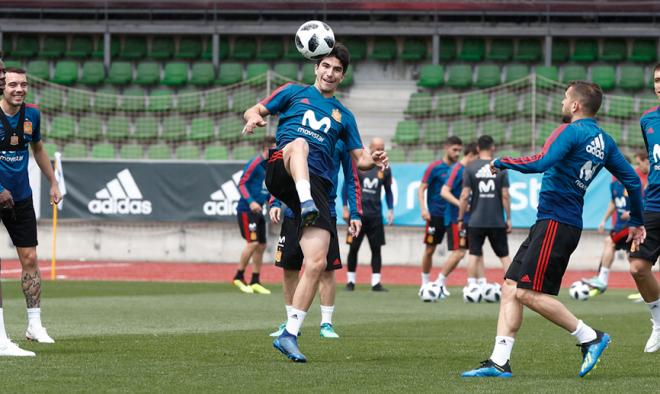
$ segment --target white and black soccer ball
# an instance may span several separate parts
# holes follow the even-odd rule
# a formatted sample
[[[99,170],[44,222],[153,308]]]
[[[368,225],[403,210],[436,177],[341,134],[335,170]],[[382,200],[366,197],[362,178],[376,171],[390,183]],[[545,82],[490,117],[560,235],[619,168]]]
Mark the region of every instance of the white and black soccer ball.
[[[482,292],[483,294],[483,300],[489,303],[496,303],[500,301],[501,297],[501,286],[497,283],[490,283],[485,285]]]
[[[474,285],[469,285],[463,288],[463,298],[464,302],[469,303],[477,303],[481,302],[483,297],[481,288],[479,285],[473,284]]]
[[[335,45],[335,40],[333,31],[326,23],[314,20],[310,20],[302,24],[297,31],[295,38],[295,44],[297,49],[305,58],[313,60],[318,59],[330,53]]]
[[[437,302],[441,294],[441,288],[437,283],[433,282],[429,282],[421,287],[418,294],[420,298],[423,302]]]
[[[589,299],[590,295],[590,287],[585,283],[581,281],[576,281],[571,284],[569,291],[570,297],[576,300],[585,301]]]

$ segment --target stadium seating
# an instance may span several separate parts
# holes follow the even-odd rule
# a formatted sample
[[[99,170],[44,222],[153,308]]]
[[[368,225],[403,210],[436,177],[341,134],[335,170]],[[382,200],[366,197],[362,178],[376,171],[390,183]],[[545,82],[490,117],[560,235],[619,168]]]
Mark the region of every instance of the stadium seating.
[[[192,88],[185,88],[178,91],[177,98],[177,108],[178,112],[185,114],[189,114],[197,112],[201,110],[202,103],[201,96],[202,96],[201,92],[196,89]]]
[[[129,138],[130,126],[129,120],[126,116],[120,115],[113,115],[108,118],[106,127],[107,125],[105,136],[108,141],[117,142],[121,142]]]
[[[73,85],[77,81],[78,75],[78,63],[74,61],[68,60],[59,60],[56,64],[52,81],[57,84],[64,85]]]
[[[464,38],[462,42],[461,48],[458,54],[458,59],[463,61],[474,62],[482,61],[484,59],[485,51],[485,44],[483,38]]]
[[[542,57],[542,47],[541,42],[537,39],[521,39],[518,43],[517,50],[513,58],[515,61],[528,62],[534,62],[539,61]]]
[[[226,146],[218,144],[213,144],[207,146],[204,153],[204,160],[227,160],[229,156]]]
[[[216,83],[223,86],[237,83],[243,80],[243,66],[239,63],[222,63],[220,67],[219,76]]]
[[[191,71],[191,76],[190,83],[196,86],[202,87],[206,87],[212,84],[215,79],[215,71],[212,63],[208,62],[199,62],[197,63],[193,63]]]
[[[136,118],[134,122],[134,128],[133,138],[139,141],[148,141],[155,140],[158,136],[158,120],[152,115],[144,115]]]
[[[441,120],[439,121],[431,121],[426,123],[425,131],[424,136],[424,143],[432,145],[440,145],[444,143],[448,136],[449,132],[449,126],[447,122]]]
[[[657,61],[657,48],[656,39],[634,39],[631,54],[629,59],[634,62],[647,63],[653,62]]]
[[[621,89],[628,90],[639,90],[643,88],[645,84],[644,70],[642,66],[626,65],[622,65],[620,71],[620,79],[618,85]]]
[[[417,122],[412,120],[398,122],[393,140],[395,142],[402,145],[408,145],[417,144],[420,139],[420,133],[419,126]]]
[[[504,123],[498,120],[489,120],[482,123],[481,128],[481,135],[488,135],[492,137],[496,145],[502,145],[505,141],[505,137],[506,127]]]
[[[229,111],[229,99],[226,91],[220,90],[212,90],[207,92],[205,99],[205,103],[204,110],[211,113],[221,113]]]
[[[102,113],[106,113],[110,112],[114,110],[118,107],[118,92],[116,88],[112,87],[104,87],[97,90],[96,91],[94,96],[93,109],[98,112]]]
[[[163,119],[162,126],[162,139],[168,142],[174,142],[183,141],[185,138],[187,133],[186,126],[187,122],[184,122],[183,118],[178,115],[168,115]]]
[[[83,158],[87,158],[88,155],[87,148],[84,144],[80,143],[70,143],[65,145],[64,146],[62,152],[63,157],[72,159]]]
[[[621,143],[622,141],[623,128],[621,124],[617,122],[599,122],[599,126],[609,134],[617,143]]]
[[[478,92],[473,92],[465,96],[465,107],[463,113],[468,116],[473,116],[477,117],[486,115],[490,112],[489,107],[489,99],[488,94],[476,91]]]
[[[396,147],[391,148],[393,149],[388,150],[388,157],[391,162],[406,162],[405,153],[402,149]]]
[[[65,109],[69,111],[79,113],[88,111],[91,106],[92,91],[84,90],[73,89],[68,91]]]
[[[555,66],[537,66],[535,69],[536,75],[543,78],[537,79],[537,85],[541,88],[549,88],[553,86],[553,83],[550,81],[559,81],[559,69]]]
[[[391,37],[379,37],[374,40],[372,52],[370,56],[371,59],[379,61],[390,61],[396,58],[397,54],[397,45],[395,40]]]
[[[230,49],[230,45],[227,37],[221,36],[219,42],[219,60],[225,60],[229,58]],[[204,60],[212,60],[212,38],[207,38],[209,39],[203,40],[205,49],[203,51],[201,57]]]
[[[530,74],[530,70],[529,66],[522,64],[510,64],[506,66],[504,83],[509,83],[526,77]]]
[[[111,64],[106,82],[113,85],[126,85],[131,83],[133,78],[132,69],[131,63],[122,61],[116,61]]]
[[[411,115],[416,116],[427,115],[431,112],[432,108],[432,98],[430,93],[424,92],[419,92],[411,95],[405,113]]]
[[[197,117],[192,120],[191,126],[191,130],[189,138],[191,141],[206,142],[210,141],[215,135],[214,126],[213,120],[207,117]],[[199,151],[198,156],[199,158]]]
[[[121,109],[128,112],[133,112],[144,111],[146,107],[145,96],[145,90],[138,86],[133,85],[125,89],[122,96],[122,100]]]
[[[273,69],[274,73],[282,76],[287,79],[292,80],[298,80],[298,68],[297,64],[290,62],[283,62],[281,63],[276,63]]]
[[[614,66],[606,65],[599,65],[591,68],[591,80],[595,83],[599,84],[603,91],[609,91],[614,89],[616,80],[616,71]]]
[[[439,56],[439,60],[442,62],[453,61],[456,57],[456,42],[454,38],[450,37],[441,37],[440,41]]]
[[[75,134],[75,121],[71,116],[67,115],[60,115],[53,118],[48,129],[47,135],[49,139],[51,138],[57,140],[68,140],[73,138]]]
[[[231,58],[235,60],[245,61],[250,60],[254,58],[257,51],[257,45],[256,41],[252,38],[248,37],[238,37],[234,42]]]
[[[152,61],[145,61],[147,62],[142,62],[137,65],[137,71],[136,76],[134,82],[139,85],[149,86],[157,84],[160,80],[160,64],[156,62]]]
[[[175,42],[171,36],[158,36],[153,38],[149,52],[149,58],[160,60],[169,59],[173,57],[175,50]]]
[[[273,38],[264,38],[261,40],[259,50],[256,55],[256,59],[262,61],[272,61],[280,59],[284,53],[284,49],[283,42],[281,37],[275,37]]]
[[[198,146],[190,144],[185,144],[176,147],[174,154],[175,158],[181,160],[199,160],[201,157],[201,152]]]
[[[499,61],[509,61],[513,56],[513,42],[509,39],[493,39],[490,43],[489,51],[486,55],[486,60]]]
[[[145,36],[125,36],[123,44],[119,53],[119,58],[125,60],[137,60],[143,58],[147,53],[147,41]]]
[[[187,83],[188,79],[188,68],[187,64],[183,62],[176,61],[174,62],[170,62],[165,65],[164,72],[164,76],[162,80],[162,83],[167,86],[176,87],[181,86]]]
[[[138,160],[143,158],[144,154],[144,150],[142,145],[131,143],[127,143],[129,144],[124,144],[120,146],[119,153],[119,158],[127,160]]]
[[[220,141],[227,142],[233,142],[238,141],[241,137],[241,132],[243,128],[243,121],[238,118],[231,118],[227,119],[223,119],[220,123],[219,130],[219,137]]]
[[[428,47],[427,46],[427,41],[423,38],[408,38],[404,40],[403,47],[401,54],[401,59],[408,61],[420,61],[424,60],[427,56]]]
[[[64,97],[63,91],[54,87],[48,87],[43,89],[40,98],[39,105],[43,112],[51,112],[60,111],[63,105]]]
[[[83,36],[73,36],[71,40],[69,49],[67,49],[65,53],[65,57],[70,58],[76,58],[78,59],[87,58],[92,55],[93,49],[93,42],[91,37],[87,35]]]
[[[569,42],[565,39],[552,39],[552,63],[563,63],[567,61],[569,57]]]
[[[94,87],[102,84],[105,79],[105,69],[103,63],[99,61],[88,61],[83,64],[82,71],[82,75],[79,81],[80,83],[89,87]]]
[[[466,118],[462,118],[451,123],[451,134],[460,138],[464,141],[473,141],[476,139],[477,131],[477,125],[475,121],[471,119]]]
[[[344,42],[351,55],[351,61],[358,62],[364,60],[367,56],[367,43],[365,39],[361,37],[348,37]],[[296,59],[300,60],[301,56],[297,53]]]
[[[11,52],[12,57],[17,58],[29,58],[33,57],[38,53],[39,49],[39,41],[37,36],[31,35],[26,35],[22,34],[18,35],[15,46]]]
[[[628,117],[632,115],[634,111],[634,100],[632,97],[622,96],[613,96],[608,98],[608,106],[606,114],[613,117]]]
[[[234,160],[239,160],[244,161],[253,159],[257,153],[255,147],[249,146],[240,145],[235,147],[232,152],[232,156]]]
[[[30,76],[46,80],[50,79],[50,68],[48,62],[44,60],[33,60],[27,63],[27,72]]]
[[[465,89],[470,87],[472,84],[473,75],[472,74],[472,68],[470,65],[462,64],[449,65],[448,69],[447,86],[455,88]]]
[[[246,71],[246,80],[250,81],[251,85],[255,86],[266,83],[266,78],[269,67],[267,63],[263,63],[259,62],[260,63],[252,63],[248,64]]]
[[[622,61],[626,59],[628,50],[627,51],[626,41],[622,39],[605,39],[603,42],[602,51],[599,57],[600,60],[605,61],[618,62]]]
[[[184,60],[194,60],[200,58],[202,53],[202,41],[201,37],[191,36],[180,37],[178,48],[173,58]]]
[[[116,155],[115,148],[113,144],[109,143],[100,143],[92,146],[91,153],[91,159],[114,159]]]
[[[153,160],[166,160],[172,158],[172,151],[169,145],[160,143],[151,145],[147,148],[146,155],[148,159]]]
[[[511,92],[506,91],[496,93],[494,100],[494,114],[498,117],[504,117],[513,115],[518,112],[518,95]]]
[[[120,52],[121,43],[118,36],[112,34],[110,44],[110,54],[112,60],[118,57]],[[100,38],[95,41],[95,48],[91,56],[93,58],[100,59],[104,59],[104,39]]]
[[[102,122],[100,117],[96,115],[91,114],[80,117],[77,137],[78,138],[84,141],[94,141],[99,139],[102,134]]]
[[[435,153],[432,149],[424,148],[418,148],[420,149],[415,149],[411,151],[410,157],[410,161],[415,162],[421,162],[428,163],[437,159]]]
[[[147,110],[153,112],[163,112],[170,111],[173,107],[173,93],[171,89],[164,87],[158,87],[160,88],[153,89],[149,95],[148,100]]]
[[[501,71],[499,66],[492,64],[481,64],[476,67],[476,77],[475,86],[481,89],[495,86],[501,84]]]
[[[305,63],[302,67],[302,76],[301,81],[305,84],[313,84],[315,80],[316,76],[315,75],[314,67],[313,65],[309,63]]]
[[[246,110],[253,106],[257,103],[257,96],[255,92],[251,91],[242,91],[233,96],[233,100],[232,111],[242,115]]]
[[[508,142],[515,147],[522,147],[531,145],[532,140],[531,125],[528,121],[520,120],[512,123],[511,128],[511,135],[507,142]],[[502,154],[498,152],[498,156]]]
[[[460,96],[452,94],[447,94],[445,95],[440,95],[436,97],[436,104],[435,108],[433,112],[435,115],[446,116],[456,115],[456,114],[460,113],[460,109],[461,101]]]
[[[423,65],[420,70],[420,77],[418,81],[419,86],[432,89],[440,87],[444,85],[444,67],[441,65]]]
[[[598,56],[598,42],[594,39],[585,38],[575,39],[574,45],[574,49],[571,56],[570,55],[570,60],[577,62],[592,62],[596,60]]]
[[[584,66],[580,65],[569,65],[564,67],[563,68],[563,73],[561,81],[564,83],[567,83],[573,80],[587,80],[587,70]]]
[[[49,35],[44,38],[42,44],[42,49],[39,53],[39,56],[46,59],[55,59],[59,58],[63,56],[66,49],[66,37],[64,36]]]

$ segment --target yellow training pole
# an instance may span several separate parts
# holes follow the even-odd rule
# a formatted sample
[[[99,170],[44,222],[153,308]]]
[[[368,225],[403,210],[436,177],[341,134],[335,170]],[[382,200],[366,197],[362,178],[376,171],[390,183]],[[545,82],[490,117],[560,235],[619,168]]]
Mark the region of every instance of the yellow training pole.
[[[51,270],[51,280],[56,280],[56,239],[57,221],[57,217],[58,209],[57,204],[53,204],[53,227],[52,231],[53,235],[52,242],[52,247]]]

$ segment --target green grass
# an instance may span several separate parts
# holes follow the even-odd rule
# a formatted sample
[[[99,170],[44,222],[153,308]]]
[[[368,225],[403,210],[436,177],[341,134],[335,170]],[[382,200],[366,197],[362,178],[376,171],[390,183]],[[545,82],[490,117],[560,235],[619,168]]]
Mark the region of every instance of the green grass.
[[[17,281],[3,282],[5,320],[9,334],[23,347],[38,352],[34,359],[0,358],[0,386],[3,392],[337,392],[651,392],[657,387],[657,355],[641,352],[651,329],[647,307],[625,300],[628,292],[612,290],[585,303],[561,298],[586,323],[612,334],[613,341],[598,368],[584,380],[577,377],[581,356],[571,336],[532,313],[527,313],[512,356],[513,380],[465,380],[457,377],[462,370],[470,369],[489,356],[494,342],[497,306],[491,304],[465,305],[457,287],[450,298],[436,304],[424,304],[417,299],[415,287],[392,287],[389,293],[375,294],[362,287],[353,293],[338,292],[334,321],[340,340],[322,340],[318,336],[319,308],[316,301],[306,320],[300,345],[310,362],[305,365],[288,362],[273,349],[268,334],[278,326],[284,315],[280,288],[270,296],[245,295],[226,284],[121,283],[99,282],[47,282],[44,286],[43,321],[57,342],[54,346],[28,343],[21,338],[25,328],[25,308]]]

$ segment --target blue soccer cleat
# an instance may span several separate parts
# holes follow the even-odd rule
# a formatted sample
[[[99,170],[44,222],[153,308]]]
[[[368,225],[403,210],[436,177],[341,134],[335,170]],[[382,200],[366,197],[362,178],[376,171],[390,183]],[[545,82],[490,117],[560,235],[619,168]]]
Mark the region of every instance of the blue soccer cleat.
[[[323,323],[320,327],[320,337],[323,338],[339,338],[339,335],[335,332],[332,324],[328,323]]]
[[[483,377],[506,378],[512,378],[512,372],[508,361],[502,366],[498,365],[489,359],[488,360],[482,361],[480,367],[469,371],[466,371],[461,374],[461,377]]]
[[[288,358],[295,362],[306,363],[307,361],[306,357],[301,353],[298,347],[297,341],[297,337],[291,334],[285,329],[283,333],[273,341],[273,346]]]
[[[314,224],[319,215],[319,211],[315,204],[313,200],[310,199],[301,203],[301,214],[303,228]]]
[[[594,369],[599,361],[602,354],[609,344],[611,340],[609,334],[596,330],[597,338],[590,342],[579,345],[583,356],[583,359],[579,373],[579,377],[584,377],[593,369]]]

